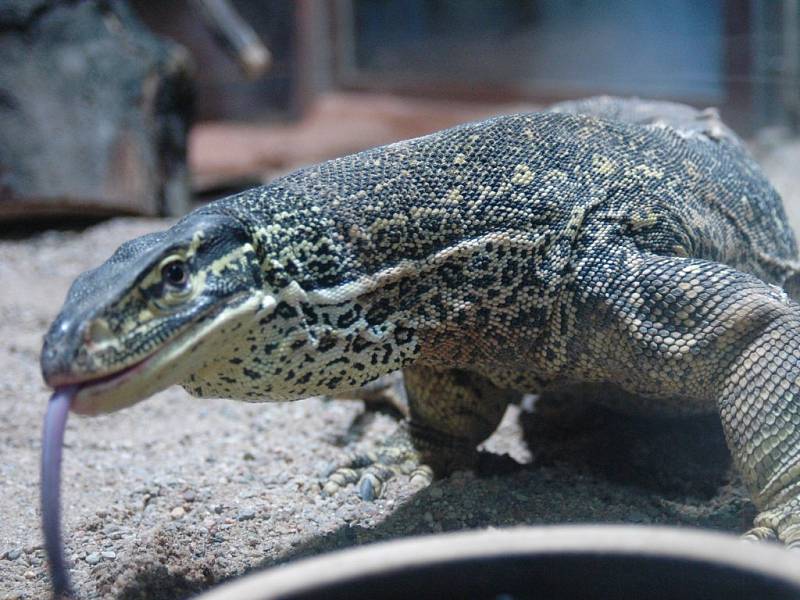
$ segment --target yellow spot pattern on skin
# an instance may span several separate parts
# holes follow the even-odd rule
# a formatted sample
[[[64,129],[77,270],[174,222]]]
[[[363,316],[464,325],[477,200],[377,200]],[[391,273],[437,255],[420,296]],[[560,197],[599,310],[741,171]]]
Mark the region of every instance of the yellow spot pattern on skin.
[[[567,179],[567,174],[563,170],[557,169],[551,169],[545,174],[545,179],[548,183],[553,182],[558,182],[563,181]]]
[[[661,179],[664,174],[662,170],[657,168],[652,167],[642,164],[644,165],[637,165],[634,170],[639,173],[647,177],[657,179]]]
[[[409,212],[410,216],[415,219],[421,219],[427,217],[433,217],[438,216],[443,217],[447,216],[448,212],[446,208],[422,207],[413,207]]]
[[[464,155],[462,154],[457,154],[454,158],[453,163],[457,165],[461,165],[466,163],[466,159]]]
[[[211,273],[218,276],[225,270],[232,265],[238,264],[245,265],[247,261],[247,255],[254,253],[253,247],[249,244],[245,244],[226,255],[223,256],[211,263],[210,268]]]
[[[195,254],[202,243],[205,237],[203,231],[196,231],[193,236],[190,244],[187,250],[187,257]]]
[[[600,174],[605,175],[611,174],[615,171],[616,167],[612,160],[605,156],[595,154],[592,158],[592,167],[594,171]]]
[[[518,164],[514,169],[513,174],[510,182],[515,185],[528,185],[533,181],[534,175],[530,168],[524,164]]]
[[[463,201],[463,197],[460,188],[452,188],[448,193],[444,201],[445,204],[454,205],[458,205]]]
[[[659,222],[657,214],[649,210],[642,210],[632,215],[630,221],[630,226],[633,231],[637,231],[644,228],[656,226]]]
[[[366,239],[367,237],[365,234],[357,224],[352,224],[348,230],[348,234],[351,240]]]

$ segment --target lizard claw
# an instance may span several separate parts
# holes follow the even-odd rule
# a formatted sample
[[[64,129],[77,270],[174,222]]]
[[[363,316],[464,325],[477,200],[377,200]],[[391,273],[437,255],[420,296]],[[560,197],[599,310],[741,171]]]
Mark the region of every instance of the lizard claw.
[[[359,495],[362,500],[368,501],[372,501],[379,497],[383,486],[380,480],[372,474],[366,473],[359,482]]]

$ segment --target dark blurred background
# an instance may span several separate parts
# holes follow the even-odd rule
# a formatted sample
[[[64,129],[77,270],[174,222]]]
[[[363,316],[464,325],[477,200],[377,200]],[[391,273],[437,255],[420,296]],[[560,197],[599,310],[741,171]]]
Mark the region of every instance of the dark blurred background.
[[[403,0],[251,0],[107,1],[5,0],[0,3],[0,221],[69,214],[181,214],[200,201],[268,180],[302,165],[497,113],[530,110],[554,101],[598,94],[651,97],[719,108],[725,120],[747,139],[779,187],[798,188],[785,180],[800,155],[795,140],[800,124],[800,2],[796,0],[604,0]]]

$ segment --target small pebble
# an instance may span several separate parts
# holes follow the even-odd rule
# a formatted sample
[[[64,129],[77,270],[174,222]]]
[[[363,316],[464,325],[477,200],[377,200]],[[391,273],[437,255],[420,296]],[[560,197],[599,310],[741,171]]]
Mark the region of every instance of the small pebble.
[[[24,577],[27,579],[32,579],[36,578],[36,573],[33,571],[29,570],[24,573]]]
[[[185,510],[181,507],[174,507],[170,513],[170,516],[174,519],[182,518],[185,514]]]
[[[113,560],[116,558],[116,553],[113,551],[108,550],[101,552],[101,554],[104,559]]]
[[[101,555],[96,552],[93,552],[88,555],[84,559],[88,564],[95,565],[99,563],[101,559]]]
[[[6,553],[6,558],[9,560],[15,560],[19,558],[21,556],[22,550],[21,548],[13,548]]]
[[[183,500],[190,503],[195,501],[196,497],[195,493],[192,490],[188,490],[183,493]]]
[[[237,515],[237,520],[242,521],[254,519],[256,515],[255,509],[251,507],[246,507],[241,509]]]

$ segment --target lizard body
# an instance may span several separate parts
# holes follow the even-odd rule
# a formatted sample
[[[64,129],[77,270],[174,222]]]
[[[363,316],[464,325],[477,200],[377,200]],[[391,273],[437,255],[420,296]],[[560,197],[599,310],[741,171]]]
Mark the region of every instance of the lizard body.
[[[494,431],[508,403],[524,392],[563,391],[625,411],[669,413],[720,412],[730,448],[760,511],[753,537],[777,536],[790,545],[800,540],[800,308],[797,304],[798,249],[778,196],[736,137],[713,114],[667,103],[598,99],[556,106],[548,112],[494,118],[323,163],[196,210],[167,231],[125,243],[105,265],[78,278],[46,338],[41,364],[51,386],[79,385],[72,409],[89,414],[121,408],[176,382],[195,395],[282,401],[355,389],[399,368],[403,370],[411,417],[384,449],[333,474],[326,491],[360,479],[362,495],[371,497],[394,470],[412,471],[423,479],[475,461],[475,446]]]

